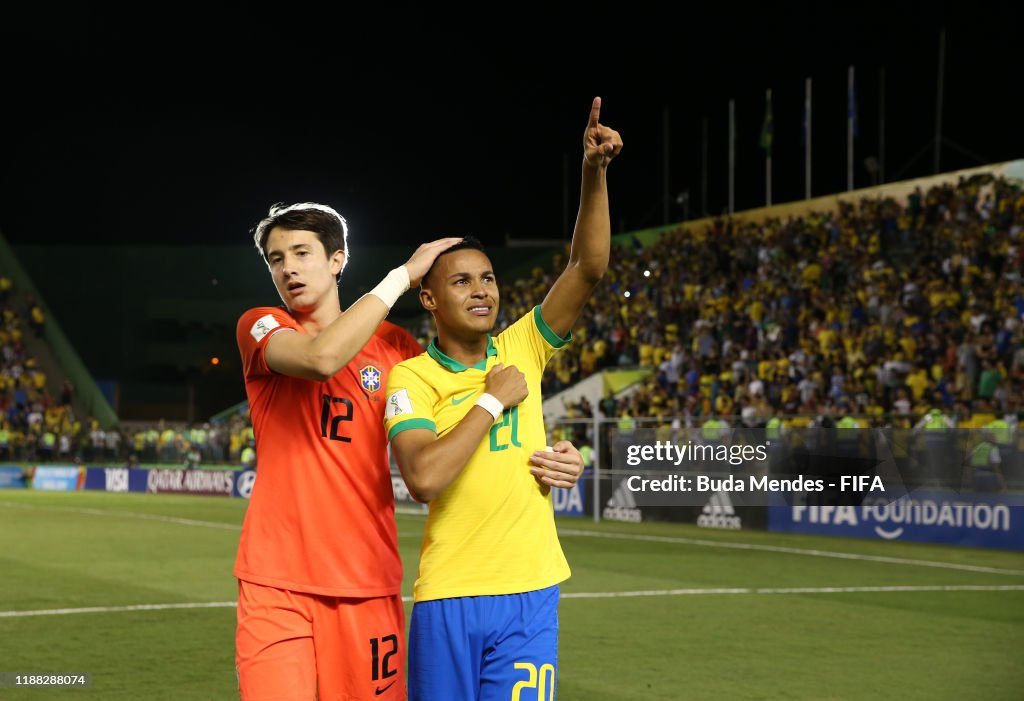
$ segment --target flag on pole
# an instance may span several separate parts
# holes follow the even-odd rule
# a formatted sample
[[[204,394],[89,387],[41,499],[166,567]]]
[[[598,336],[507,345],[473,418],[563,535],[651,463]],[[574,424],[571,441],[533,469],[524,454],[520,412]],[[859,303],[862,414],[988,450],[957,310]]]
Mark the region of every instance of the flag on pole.
[[[766,109],[760,137],[760,147],[764,149],[769,157],[771,156],[773,136],[773,116],[772,111],[771,90],[766,92]]]

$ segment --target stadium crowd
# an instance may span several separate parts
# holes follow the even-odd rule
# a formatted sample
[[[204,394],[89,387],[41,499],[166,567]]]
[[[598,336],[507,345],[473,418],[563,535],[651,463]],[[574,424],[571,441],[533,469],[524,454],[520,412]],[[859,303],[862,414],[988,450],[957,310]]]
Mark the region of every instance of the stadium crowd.
[[[798,217],[747,222],[720,216],[704,227],[678,227],[645,247],[635,239],[614,249],[611,266],[576,328],[573,344],[553,359],[544,381],[545,394],[557,392],[604,368],[639,366],[653,370],[647,382],[626,398],[605,397],[596,408],[587,401],[566,405],[566,417],[653,417],[701,422],[709,417],[763,426],[776,415],[802,426],[822,415],[856,415],[865,426],[912,426],[934,411],[958,427],[983,426],[996,417],[1021,412],[1024,377],[1024,282],[1021,277],[1024,252],[1020,236],[1024,219],[1024,193],[1018,186],[988,174],[912,192],[904,203],[889,197],[841,204],[835,213],[811,212]],[[504,288],[501,320],[514,319],[541,298],[565,260],[559,254],[548,272],[540,268]]]
[[[74,384],[66,378],[58,378],[60,396],[55,396],[37,358],[29,351],[26,334],[41,339],[46,321],[45,313],[30,293],[18,300],[12,279],[0,273],[0,461],[41,463],[59,461],[137,465],[148,463],[199,465],[205,462],[255,464],[253,428],[244,414],[223,422],[187,424],[177,423],[128,424],[104,429],[94,417],[77,417],[73,406]]]
[[[1024,415],[1024,244],[1024,190],[1004,179],[981,175],[911,193],[904,203],[890,197],[840,204],[837,211],[752,221],[720,217],[703,227],[679,226],[644,247],[635,238],[613,248],[610,268],[576,326],[573,342],[553,359],[543,379],[547,397],[605,368],[642,367],[652,371],[647,380],[626,396],[566,404],[566,418],[650,419],[661,425],[700,425],[710,419],[761,427],[774,420],[800,428],[828,416],[856,416],[861,425],[908,428],[932,417],[947,426],[980,427],[1005,418],[1015,426]],[[134,463],[246,463],[254,460],[252,428],[244,413],[216,423],[132,425],[104,431],[93,418],[77,418],[72,407],[73,386],[66,380],[59,399],[48,394],[46,376],[25,349],[24,333],[40,334],[46,315],[28,296],[17,310],[10,280],[0,275],[0,410],[0,460],[74,459]],[[499,327],[520,316],[543,297],[564,264],[565,253],[554,255],[549,269],[535,267],[528,276],[504,284]],[[428,343],[432,325],[425,315],[417,330],[422,344]]]
[[[46,458],[54,456],[63,448],[69,448],[69,435],[80,427],[71,408],[71,400],[74,389],[70,381],[64,380],[59,399],[55,399],[48,390],[48,380],[37,359],[27,348],[25,333],[37,338],[41,337],[46,320],[43,310],[30,294],[24,295],[19,305],[12,280],[0,273],[0,460],[16,459],[20,454],[29,453]]]

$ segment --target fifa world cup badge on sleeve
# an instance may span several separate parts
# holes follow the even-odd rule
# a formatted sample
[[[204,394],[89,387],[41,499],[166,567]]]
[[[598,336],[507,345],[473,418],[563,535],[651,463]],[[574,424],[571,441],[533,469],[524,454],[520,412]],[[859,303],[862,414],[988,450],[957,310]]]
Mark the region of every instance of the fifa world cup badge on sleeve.
[[[386,418],[390,419],[401,415],[414,413],[414,411],[407,390],[403,388],[395,391],[388,398],[386,410]]]
[[[269,313],[256,321],[250,329],[250,333],[257,342],[260,341],[275,328],[279,327],[280,323]]]

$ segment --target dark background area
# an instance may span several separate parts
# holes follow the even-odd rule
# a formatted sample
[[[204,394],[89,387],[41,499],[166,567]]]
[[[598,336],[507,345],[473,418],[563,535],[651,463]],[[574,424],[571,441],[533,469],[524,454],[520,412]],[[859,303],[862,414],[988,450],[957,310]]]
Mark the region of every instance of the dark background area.
[[[289,4],[266,9],[237,1],[215,7],[153,6],[118,9],[46,6],[0,10],[0,56],[5,70],[0,152],[0,226],[95,377],[120,384],[123,405],[163,412],[182,407],[185,387],[191,384],[197,416],[208,415],[244,397],[234,344],[234,321],[245,307],[277,301],[248,233],[273,202],[318,201],[333,205],[349,219],[353,262],[342,285],[342,299],[349,302],[424,241],[451,234],[474,234],[491,246],[568,236],[576,214],[582,133],[593,96],[603,97],[602,122],[622,132],[626,148],[609,170],[613,231],[630,231],[662,224],[671,221],[721,213],[727,204],[728,100],[736,103],[736,210],[764,205],[764,151],[758,147],[768,88],[773,90],[775,203],[804,198],[804,152],[801,142],[805,77],[813,80],[813,195],[846,190],[847,67],[856,66],[857,125],[855,187],[874,184],[864,159],[883,156],[887,182],[933,173],[940,30],[945,29],[941,172],[1024,157],[1021,112],[1020,10],[1008,3],[771,3],[693,7],[630,3],[545,7],[523,4],[451,9],[393,4],[374,10]],[[527,262],[538,251],[512,248],[499,253],[504,270]],[[885,69],[885,152],[880,151],[881,70]],[[706,190],[702,179],[703,124],[707,124]],[[207,362],[214,353],[226,360],[214,369]],[[391,246],[378,255],[369,246]]]
[[[736,209],[764,205],[764,152],[758,148],[766,88],[774,90],[774,202],[804,198],[802,133],[804,78],[813,78],[813,195],[846,189],[847,66],[856,66],[859,134],[856,145],[856,186],[873,184],[863,159],[879,155],[879,80],[885,68],[886,176],[889,181],[932,173],[940,28],[946,28],[943,134],[942,171],[1020,157],[1024,152],[1020,123],[1020,12],[1013,3],[780,3],[666,6],[644,3],[606,3],[542,8],[523,4],[451,11],[429,6],[385,5],[374,11],[339,5],[330,10],[293,3],[266,9],[238,2],[196,9],[183,5],[114,10],[77,7],[3,10],[0,33],[6,76],[3,139],[0,155],[0,227],[11,242],[172,243],[246,243],[246,233],[274,201],[320,200],[336,206],[351,221],[353,240],[415,243],[449,234],[472,233],[491,243],[510,237],[559,237],[575,214],[581,136],[593,95],[604,98],[602,121],[623,133],[626,148],[611,174],[614,229],[634,230],[664,223],[664,116],[668,112],[670,221],[685,216],[675,196],[690,191],[689,217],[702,214],[702,123],[708,121],[706,210],[719,214],[727,202],[727,100],[737,101]],[[568,213],[562,203],[568,181]]]

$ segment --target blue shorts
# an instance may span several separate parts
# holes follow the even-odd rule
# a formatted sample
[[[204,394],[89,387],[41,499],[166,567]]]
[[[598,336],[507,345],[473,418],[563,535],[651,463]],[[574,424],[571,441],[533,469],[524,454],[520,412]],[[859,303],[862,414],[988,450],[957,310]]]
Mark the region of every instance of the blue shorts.
[[[414,605],[408,642],[409,656],[408,680],[410,701],[460,700],[465,701],[554,701],[557,672],[558,605],[561,589],[556,585],[545,589],[519,594],[452,598],[421,602]]]

